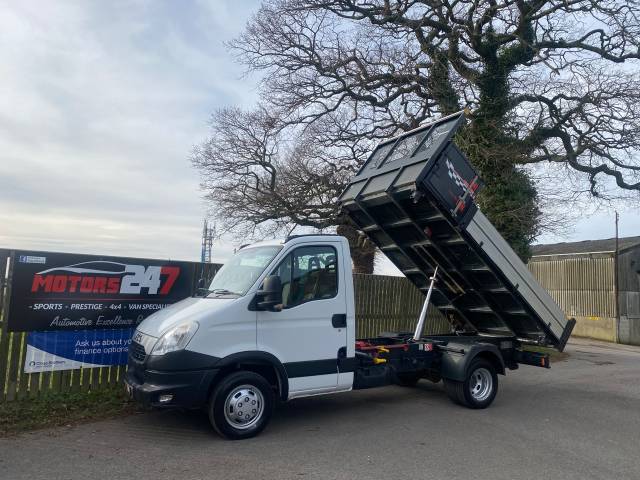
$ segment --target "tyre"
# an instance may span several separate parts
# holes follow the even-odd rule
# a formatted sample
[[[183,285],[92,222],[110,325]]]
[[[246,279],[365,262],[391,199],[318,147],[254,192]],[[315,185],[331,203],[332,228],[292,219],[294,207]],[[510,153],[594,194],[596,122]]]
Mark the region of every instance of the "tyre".
[[[422,378],[418,375],[413,373],[401,373],[396,375],[396,383],[401,386],[408,387],[415,387],[420,378]]]
[[[479,358],[475,358],[471,363],[468,369],[465,381],[457,381],[449,379],[444,379],[445,389],[449,397],[456,403],[472,409],[483,409],[488,407],[494,400],[498,390],[498,379],[496,371],[493,365],[489,361]]]
[[[253,372],[241,371],[230,374],[221,380],[213,391],[209,401],[208,410],[209,419],[212,425],[221,436],[233,440],[250,438],[260,433],[266,426],[271,418],[274,406],[274,392],[271,386],[264,377]]]

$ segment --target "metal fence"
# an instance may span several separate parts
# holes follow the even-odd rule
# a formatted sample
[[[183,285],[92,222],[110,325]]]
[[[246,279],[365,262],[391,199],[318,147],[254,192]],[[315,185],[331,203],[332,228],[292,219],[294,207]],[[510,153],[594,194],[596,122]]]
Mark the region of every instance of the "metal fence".
[[[542,257],[533,257],[528,265],[530,270],[540,283],[550,294],[568,316],[588,316],[615,317],[614,262],[613,256],[591,254],[581,256],[549,259]]]
[[[0,387],[0,402],[39,396],[49,393],[68,392],[76,392],[115,387],[121,382],[126,366],[118,366],[32,373],[24,373],[24,365],[28,332],[8,332],[5,314],[11,287],[11,252],[0,250]],[[421,307],[424,297],[406,278],[369,275],[354,275],[354,281],[356,305],[357,333],[359,337],[373,336],[382,331],[412,331]],[[431,309],[424,333],[444,333],[448,331],[448,324],[436,309]],[[196,269],[193,281],[194,290],[199,277],[211,278],[216,271],[217,265],[203,264]]]
[[[617,338],[615,276],[615,261],[612,253],[589,253],[585,254],[546,256],[533,257],[528,265],[531,272],[563,310],[567,316],[575,318],[577,322],[573,332],[574,336],[586,337],[615,342]]]

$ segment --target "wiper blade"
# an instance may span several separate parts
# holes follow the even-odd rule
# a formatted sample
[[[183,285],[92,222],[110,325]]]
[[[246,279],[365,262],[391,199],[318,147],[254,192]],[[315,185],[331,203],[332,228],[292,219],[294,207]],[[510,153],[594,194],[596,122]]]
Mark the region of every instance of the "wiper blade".
[[[212,293],[212,291],[208,289],[204,288],[197,288],[195,292],[194,291],[193,296],[200,296],[205,297],[210,294]]]
[[[219,289],[214,289],[209,291],[209,294],[214,293],[212,294],[231,295],[239,295],[239,293],[231,291],[227,289],[217,288]]]

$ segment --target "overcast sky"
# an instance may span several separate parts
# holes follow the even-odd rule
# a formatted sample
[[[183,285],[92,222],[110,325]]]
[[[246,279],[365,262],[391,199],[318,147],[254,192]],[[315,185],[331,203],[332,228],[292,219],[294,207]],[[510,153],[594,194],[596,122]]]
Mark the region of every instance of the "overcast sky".
[[[242,67],[235,63],[223,43],[239,34],[260,0],[100,2],[96,1],[5,1],[0,1],[0,247],[197,260],[199,256],[201,227],[205,209],[198,186],[198,177],[188,160],[191,147],[206,138],[208,117],[216,108],[228,105],[250,106],[256,99],[255,78],[242,78]],[[594,216],[581,219],[581,212],[574,212],[578,222],[568,238],[542,237],[545,242],[611,237],[614,233],[612,213],[604,210]],[[640,235],[640,216],[634,211],[621,211],[621,235]],[[233,245],[218,245],[214,257],[220,261],[229,255]]]
[[[7,1],[0,8],[0,246],[78,252],[186,259],[198,259],[204,207],[198,185],[198,177],[187,160],[192,146],[206,138],[208,118],[213,110],[224,105],[249,105],[256,99],[255,81],[240,79],[242,72],[222,43],[238,34],[259,2],[218,0],[207,2],[79,2]]]

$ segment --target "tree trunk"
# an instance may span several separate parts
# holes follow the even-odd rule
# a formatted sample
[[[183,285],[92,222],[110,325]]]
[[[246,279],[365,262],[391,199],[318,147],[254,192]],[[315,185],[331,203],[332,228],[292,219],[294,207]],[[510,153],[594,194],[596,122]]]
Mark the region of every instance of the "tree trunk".
[[[349,243],[353,265],[353,272],[357,273],[372,274],[374,269],[374,263],[376,248],[366,237],[362,237],[358,232],[356,227],[348,221],[337,226],[337,233],[347,238]]]

